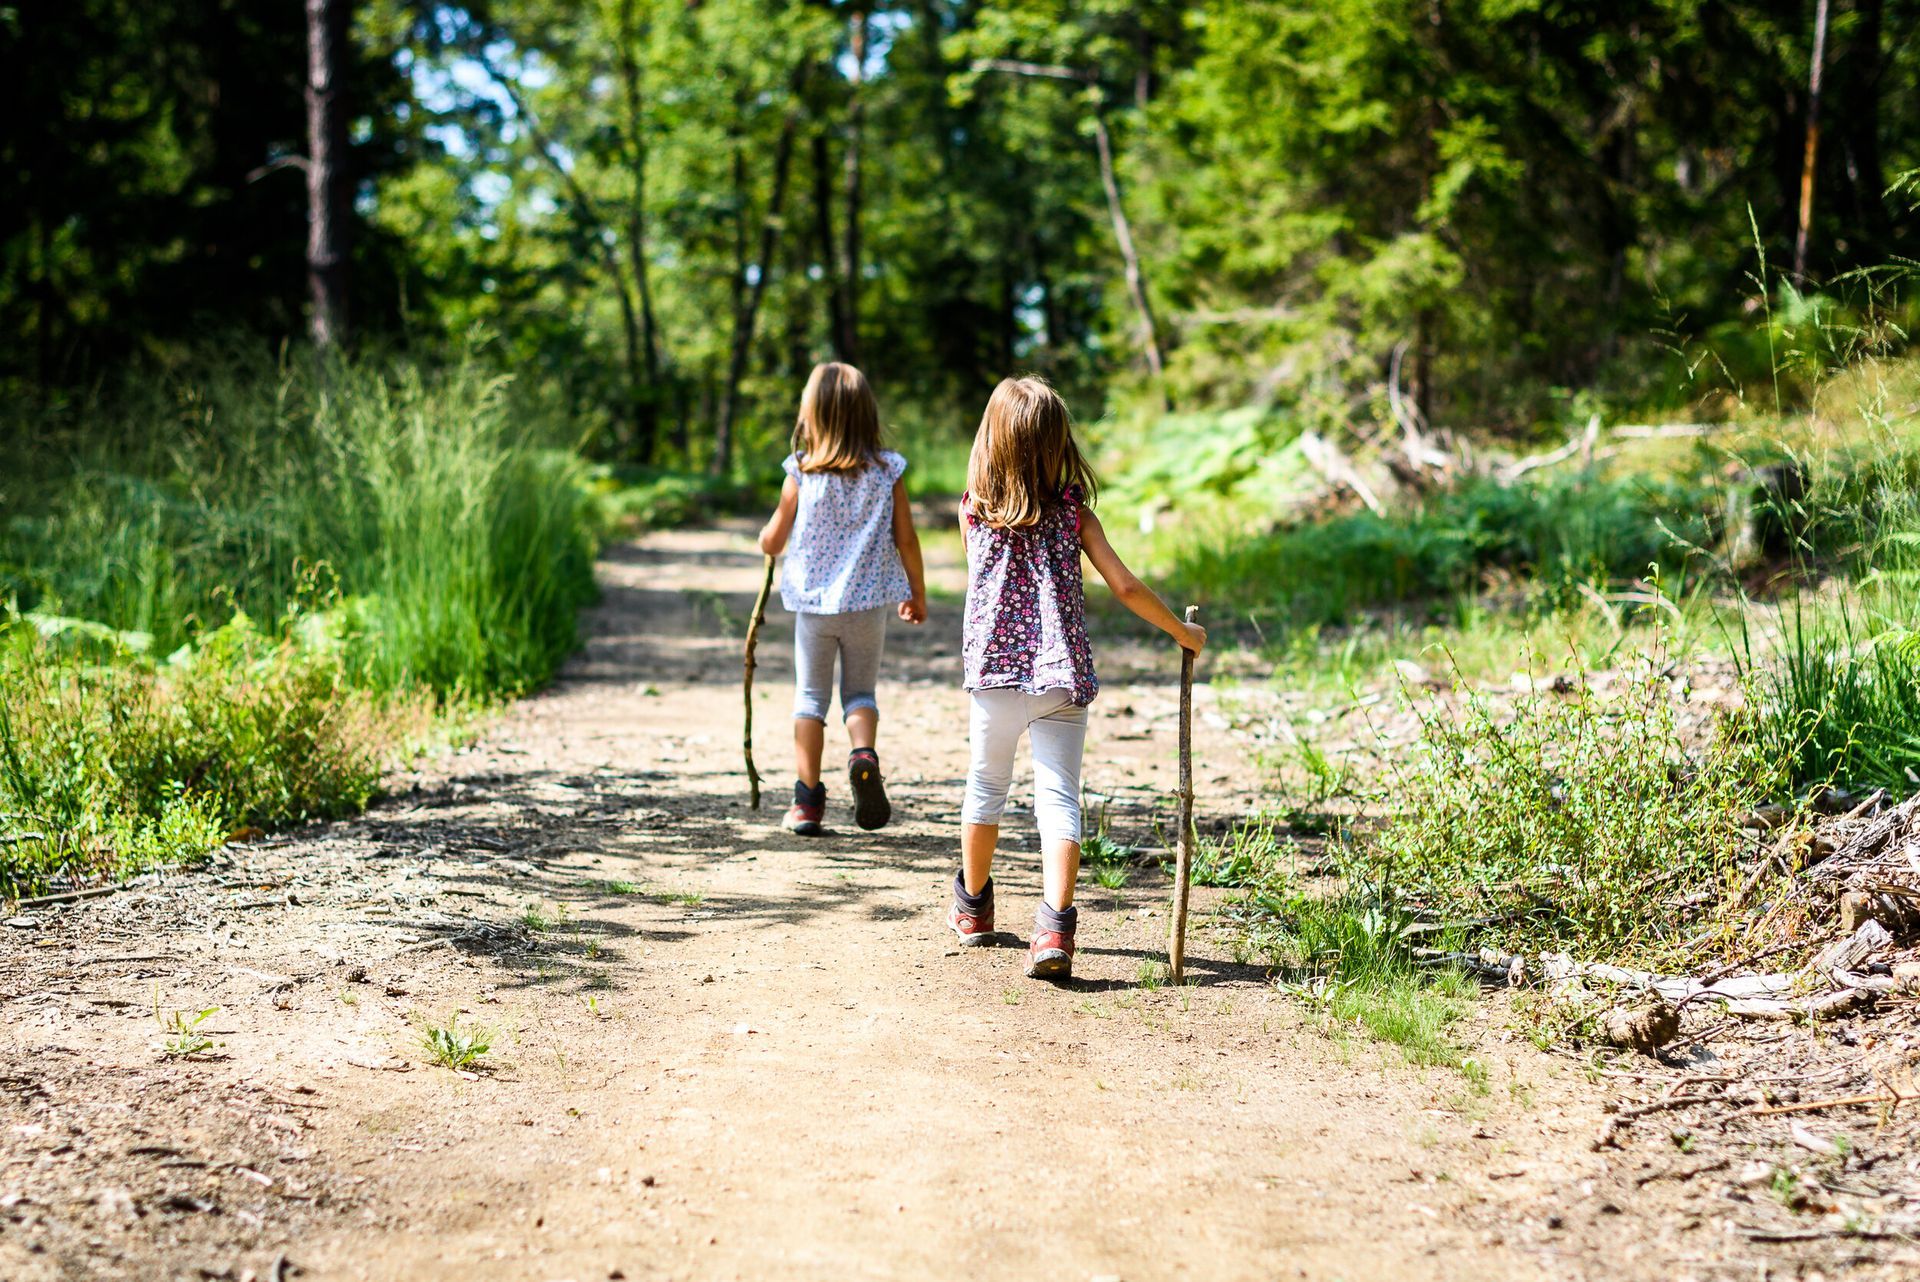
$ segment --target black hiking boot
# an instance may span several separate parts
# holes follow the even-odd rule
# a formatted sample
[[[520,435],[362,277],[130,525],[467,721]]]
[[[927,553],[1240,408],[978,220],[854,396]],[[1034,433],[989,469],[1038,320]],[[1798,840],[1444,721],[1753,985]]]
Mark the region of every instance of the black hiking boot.
[[[885,826],[891,818],[891,806],[885,794],[877,753],[871,749],[855,749],[849,759],[849,776],[854,799],[854,818],[857,826],[864,830],[876,830]]]

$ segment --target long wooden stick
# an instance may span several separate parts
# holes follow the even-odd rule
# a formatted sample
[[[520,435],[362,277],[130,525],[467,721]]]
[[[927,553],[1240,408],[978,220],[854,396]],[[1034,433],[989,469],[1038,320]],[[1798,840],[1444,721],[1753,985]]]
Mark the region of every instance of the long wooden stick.
[[[775,557],[766,554],[763,580],[747,630],[744,651],[743,689],[744,707],[743,753],[749,784],[751,809],[759,810],[761,802],[761,781],[753,757],[753,719],[752,686],[756,662],[755,653],[759,631],[764,621],[767,602],[774,579]]]
[[[1170,980],[1176,986],[1184,983],[1184,952],[1191,876],[1194,793],[1192,779],[1191,729],[1194,653],[1182,648],[1179,724],[1179,830],[1176,848],[1176,876],[1169,945]],[[1197,606],[1189,605],[1185,613],[1185,621],[1190,624],[1197,623]]]

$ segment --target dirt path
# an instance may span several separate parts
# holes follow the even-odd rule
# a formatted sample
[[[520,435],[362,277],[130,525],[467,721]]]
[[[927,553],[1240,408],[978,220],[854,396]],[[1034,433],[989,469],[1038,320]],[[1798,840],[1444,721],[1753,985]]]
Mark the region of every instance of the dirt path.
[[[1753,1277],[1717,1224],[1671,1210],[1589,1151],[1604,1096],[1572,1064],[1483,1028],[1484,1094],[1454,1071],[1409,1069],[1396,1052],[1333,1036],[1202,929],[1192,948],[1197,987],[1178,993],[1138,983],[1162,942],[1165,881],[1144,869],[1120,892],[1084,884],[1079,978],[1057,990],[1022,978],[1018,945],[961,953],[941,928],[964,762],[964,708],[955,678],[959,607],[948,597],[923,632],[896,628],[882,689],[883,748],[901,821],[877,835],[852,831],[836,786],[834,837],[805,841],[772,826],[787,785],[788,626],[772,620],[758,706],[770,808],[747,812],[738,762],[738,644],[719,632],[746,615],[759,567],[742,528],[657,536],[610,553],[586,648],[557,683],[363,819],[227,853],[210,868],[9,925],[0,939],[0,1277],[621,1278],[942,1278],[998,1275],[1074,1279]],[[1088,756],[1088,785],[1112,795],[1115,836],[1149,843],[1172,772],[1169,656],[1108,639]],[[1237,814],[1257,781],[1200,692],[1205,811]],[[485,1067],[469,1078],[425,1064],[421,1030],[456,1014],[494,1032]],[[167,1011],[220,1007],[205,1023],[218,1051],[187,1062],[158,1054],[154,1001]],[[1002,926],[1024,936],[1038,885],[1017,824],[1000,876]],[[935,581],[958,586],[949,555]]]

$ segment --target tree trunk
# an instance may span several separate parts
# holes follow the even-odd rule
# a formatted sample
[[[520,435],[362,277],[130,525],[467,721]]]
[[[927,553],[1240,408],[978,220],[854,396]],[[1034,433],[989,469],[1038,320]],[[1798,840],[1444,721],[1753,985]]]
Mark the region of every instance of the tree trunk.
[[[842,326],[838,342],[845,361],[858,364],[861,281],[862,162],[862,134],[864,67],[868,46],[867,15],[857,11],[851,16],[849,41],[852,61],[848,115],[848,140],[843,166],[843,181],[845,205],[844,242],[841,308]]]
[[[1818,0],[1816,10],[1800,189],[1798,224],[1795,243],[1793,273],[1796,280],[1804,280],[1811,221],[1813,214],[1819,131],[1819,117],[1830,0]]]
[[[814,174],[813,198],[817,247],[823,278],[833,346],[837,359],[856,364],[847,340],[848,322],[845,307],[845,295],[838,262],[839,246],[834,234],[832,213],[833,187],[829,142],[823,126],[811,139]]]
[[[796,91],[795,100],[785,115],[774,155],[773,186],[761,225],[759,245],[754,269],[739,274],[746,277],[744,298],[736,307],[730,355],[717,418],[711,472],[722,476],[730,469],[739,390],[749,362],[758,312],[772,269],[775,248],[790,175],[792,154],[799,121],[799,96]],[[744,158],[736,151],[736,183],[744,192]],[[742,293],[736,283],[736,298]]]
[[[633,49],[638,35],[633,22],[633,0],[620,0],[620,62],[626,110],[626,151],[633,184],[627,219],[628,260],[638,296],[640,361],[645,373],[645,387],[632,387],[635,462],[651,463],[657,446],[659,410],[659,349],[656,321],[652,300],[647,249],[647,152],[639,65]]]
[[[311,310],[310,329],[315,348],[328,349],[346,343],[348,330],[346,265],[347,207],[342,169],[347,160],[346,115],[343,93],[344,61],[350,21],[350,0],[305,0],[307,63],[305,98],[308,147],[306,178],[309,222],[306,257]]]
[[[1142,341],[1151,375],[1159,391],[1163,407],[1171,411],[1172,403],[1165,377],[1162,352],[1139,261],[1124,208],[1113,162],[1110,137],[1101,111],[1096,107],[1093,119],[1101,175],[1116,239],[1123,257],[1126,283],[1138,317]]]
[[[1838,64],[1845,69],[1844,96],[1838,101],[1855,228],[1868,242],[1857,247],[1854,262],[1880,262],[1889,251],[1890,222],[1884,197],[1887,189],[1880,139],[1880,101],[1887,60],[1882,47],[1884,24],[1884,0],[1858,0],[1849,49]]]

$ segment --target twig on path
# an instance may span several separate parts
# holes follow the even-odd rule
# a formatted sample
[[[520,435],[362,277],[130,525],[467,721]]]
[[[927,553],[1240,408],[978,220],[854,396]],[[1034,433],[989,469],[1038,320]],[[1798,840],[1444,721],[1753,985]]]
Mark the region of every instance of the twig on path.
[[[1879,1104],[1897,1104],[1906,1098],[1896,1091],[1888,1090],[1877,1093],[1765,1107],[1756,1107],[1745,1110],[1739,1115],[1750,1116],[1763,1116],[1822,1110],[1830,1108]]]
[[[1629,1121],[1660,1111],[1697,1104],[1725,1102],[1723,1097],[1704,1095],[1675,1095],[1621,1111],[1609,1117],[1591,1146],[1595,1150],[1614,1146],[1617,1132]]]
[[[1184,956],[1191,874],[1194,792],[1192,783],[1191,714],[1194,653],[1182,647],[1178,740],[1179,764],[1179,828],[1176,849],[1176,880],[1169,944],[1169,967],[1171,983],[1177,986],[1184,982]],[[1197,623],[1197,606],[1188,605],[1184,620],[1189,624]]]
[[[756,664],[755,653],[759,631],[764,621],[766,607],[774,577],[775,557],[769,553],[764,559],[764,578],[747,628],[744,650],[743,693],[744,705],[743,754],[750,792],[750,808],[759,810],[761,802],[761,781],[753,757],[753,721],[752,684]]]

